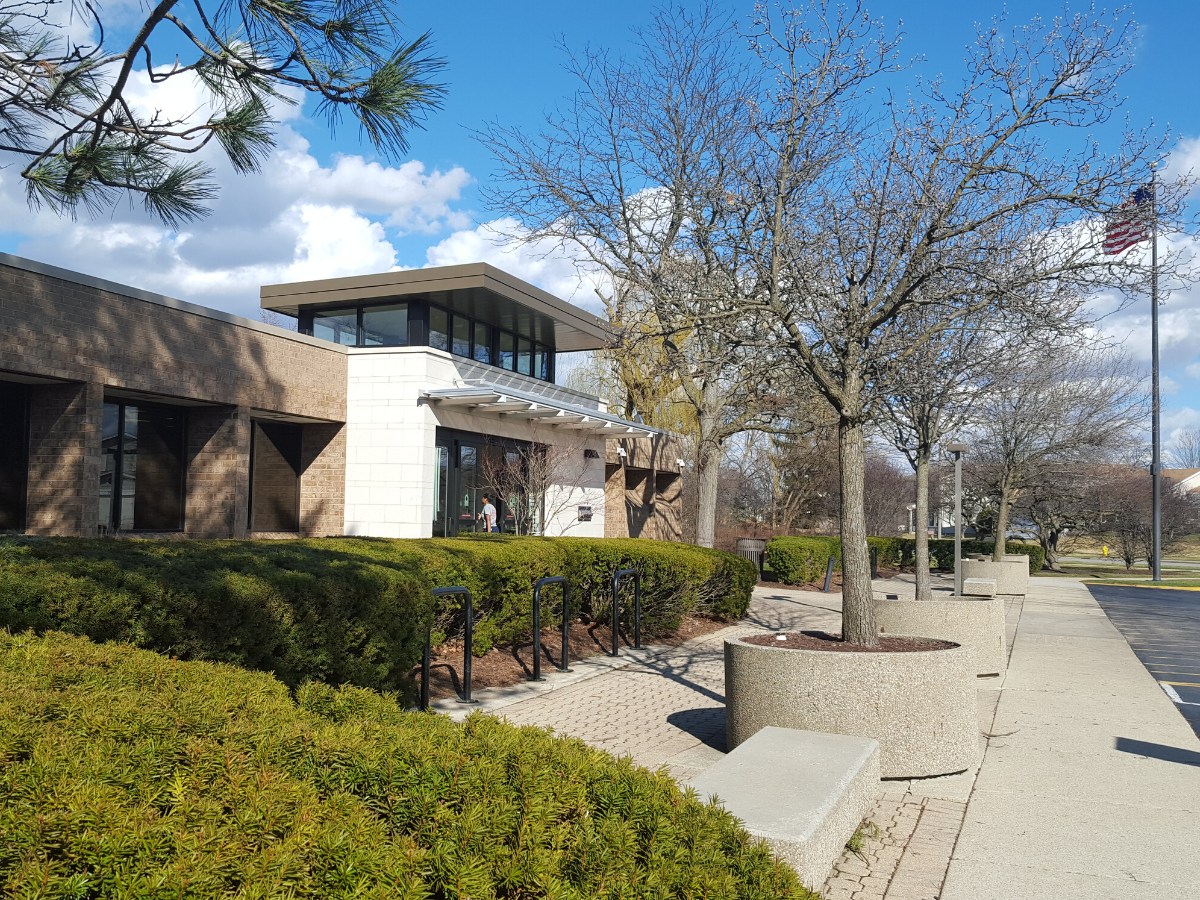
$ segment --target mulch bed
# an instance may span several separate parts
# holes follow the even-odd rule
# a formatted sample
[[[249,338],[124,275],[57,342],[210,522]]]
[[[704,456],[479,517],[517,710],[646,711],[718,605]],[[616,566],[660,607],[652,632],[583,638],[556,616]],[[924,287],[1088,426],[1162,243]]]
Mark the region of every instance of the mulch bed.
[[[754,635],[741,638],[744,642],[757,645],[799,650],[869,653],[879,652],[896,653],[930,651],[949,649],[959,646],[952,642],[934,639],[899,637],[880,637],[878,647],[868,647],[845,643],[841,636],[817,631],[795,633]]]
[[[472,661],[472,691],[516,684],[527,680],[532,674],[532,640],[513,646],[497,647]],[[434,700],[461,695],[463,647],[460,641],[449,641],[431,653],[430,699]],[[605,626],[586,621],[573,623],[569,641],[569,659],[571,663],[588,657],[611,652],[611,631]],[[717,631],[732,623],[726,620],[695,616],[685,618],[679,630],[673,635],[643,641],[660,645],[677,646],[693,638]],[[542,630],[542,673],[544,677],[554,672],[561,653],[561,632],[557,628]],[[632,636],[622,633],[621,649],[632,648]],[[413,672],[419,680],[419,665]]]

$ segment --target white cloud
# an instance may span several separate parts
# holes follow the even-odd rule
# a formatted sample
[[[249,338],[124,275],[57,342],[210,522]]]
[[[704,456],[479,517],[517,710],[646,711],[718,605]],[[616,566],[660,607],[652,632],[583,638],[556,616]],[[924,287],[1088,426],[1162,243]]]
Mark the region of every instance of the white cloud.
[[[556,296],[603,316],[603,308],[596,289],[605,282],[597,267],[580,252],[574,255],[554,242],[544,241],[527,243],[521,239],[522,228],[514,219],[502,218],[467,229],[458,230],[426,251],[428,266],[454,265],[475,262],[487,262]]]
[[[309,143],[286,123],[279,128],[278,145],[259,173],[241,177],[232,170],[219,148],[209,145],[199,156],[213,166],[220,191],[211,215],[176,232],[152,222],[139,207],[118,206],[108,218],[92,219],[82,210],[77,223],[46,210],[30,212],[24,198],[24,188],[14,167],[0,170],[0,229],[20,233],[19,254],[97,276],[255,317],[261,284],[387,271],[396,266],[397,254],[388,233],[435,233],[468,225],[467,217],[453,207],[472,180],[463,168],[430,171],[417,159],[391,167],[354,155],[339,156],[326,166],[311,154]],[[170,116],[206,115],[203,93],[194,82],[176,78],[165,86],[151,85],[144,71],[136,73],[131,98],[142,113],[158,110]],[[299,109],[281,105],[275,113],[289,117]]]

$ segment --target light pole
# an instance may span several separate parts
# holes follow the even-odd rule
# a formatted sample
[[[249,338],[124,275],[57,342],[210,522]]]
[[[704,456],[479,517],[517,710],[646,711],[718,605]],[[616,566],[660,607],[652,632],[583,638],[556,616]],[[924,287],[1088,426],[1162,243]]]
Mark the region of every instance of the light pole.
[[[955,596],[962,597],[962,586],[961,545],[963,532],[962,523],[962,455],[967,449],[967,445],[960,443],[953,443],[945,446],[946,450],[953,454],[955,462],[955,502],[954,525],[955,529],[954,550]]]

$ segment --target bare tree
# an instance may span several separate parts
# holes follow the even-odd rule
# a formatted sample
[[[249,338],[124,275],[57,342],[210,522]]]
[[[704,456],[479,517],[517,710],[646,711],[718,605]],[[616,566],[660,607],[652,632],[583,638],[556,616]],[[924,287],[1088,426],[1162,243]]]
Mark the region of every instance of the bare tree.
[[[867,453],[864,470],[864,519],[868,535],[895,537],[901,524],[906,522],[907,503],[912,491],[912,479],[894,462],[882,453]]]
[[[1011,509],[1015,506],[1037,507],[1039,492],[1066,491],[1078,478],[1081,465],[1104,463],[1133,442],[1145,412],[1145,384],[1127,356],[1117,350],[1056,344],[1030,349],[1004,378],[996,383],[978,409],[977,424],[973,432],[971,462],[974,477],[995,500],[994,558],[999,560],[1004,554]]]
[[[1000,21],[983,28],[970,52],[962,86],[952,91],[940,81],[926,82],[912,98],[866,107],[864,81],[890,65],[896,46],[859,8],[812,0],[809,13],[787,9],[777,18],[760,6],[751,37],[758,55],[776,76],[769,98],[756,109],[757,166],[747,179],[762,241],[756,255],[758,283],[754,309],[769,325],[770,343],[815,382],[838,414],[842,497],[843,637],[852,644],[877,645],[863,510],[864,434],[883,368],[901,364],[942,331],[985,314],[1044,321],[1047,332],[1074,318],[1091,290],[1103,284],[1127,289],[1143,283],[1145,271],[1137,254],[1103,257],[1101,221],[1149,179],[1151,164],[1164,158],[1167,144],[1147,133],[1129,131],[1105,153],[1088,132],[1109,120],[1119,102],[1116,83],[1129,68],[1135,28],[1125,12],[1069,15],[1002,33]],[[1185,182],[1159,187],[1160,229],[1177,227]],[[1075,152],[1048,154],[1045,143],[1052,131],[1058,144],[1077,138]],[[921,307],[927,324],[915,330],[907,313]]]
[[[1181,429],[1173,437],[1174,448],[1168,455],[1172,467],[1186,469],[1200,468],[1200,428],[1189,426]]]
[[[1072,539],[1101,530],[1111,511],[1111,506],[1105,487],[1112,477],[1113,466],[1096,462],[1086,462],[1070,465],[1054,462],[1035,468],[1027,487],[1019,493],[1012,508],[1033,525],[1045,554],[1044,568],[1061,572],[1059,558],[1064,539]]]
[[[931,462],[938,444],[948,435],[954,434],[966,426],[973,408],[1004,361],[1011,341],[997,335],[986,320],[966,318],[939,332],[925,309],[914,310],[903,319],[902,330],[931,333],[927,341],[886,370],[882,413],[878,418],[879,428],[896,449],[903,454],[915,472],[915,599],[932,600],[927,523],[930,515],[929,488]]]
[[[692,410],[698,497],[697,544],[713,546],[719,468],[724,442],[761,419],[774,371],[768,354],[750,352],[728,329],[715,327],[708,317],[716,308],[733,317],[745,315],[742,248],[728,236],[741,227],[741,210],[732,202],[749,134],[744,113],[754,82],[736,50],[736,35],[728,21],[710,5],[699,10],[661,9],[647,30],[634,33],[638,57],[632,61],[590,48],[568,56],[568,68],[581,86],[567,106],[549,116],[539,135],[494,124],[476,136],[498,159],[499,175],[484,193],[491,207],[520,225],[508,238],[565,248],[597,275],[596,287],[621,335],[620,353],[661,359],[662,377],[646,380],[620,369],[631,403],[626,414],[651,412],[635,405],[664,395],[642,388],[668,382],[673,396]]]
[[[1109,511],[1107,526],[1116,536],[1118,549],[1128,569],[1132,568],[1139,558],[1146,560],[1149,571],[1154,571],[1153,544],[1153,526],[1151,500],[1151,477],[1146,471],[1125,466],[1122,470],[1113,472],[1104,485],[1104,493]],[[1195,499],[1186,493],[1174,489],[1170,479],[1166,479],[1161,496],[1161,545],[1163,554],[1174,551],[1182,545],[1181,538],[1195,531],[1200,521],[1200,510]]]
[[[400,154],[407,149],[406,135],[425,113],[440,106],[445,87],[428,80],[444,63],[430,54],[428,33],[404,44],[390,4],[376,0],[344,4],[321,0],[279,3],[250,0],[223,2],[165,0],[151,5],[129,42],[119,43],[103,26],[100,4],[67,0],[6,1],[0,11],[0,155],[19,160],[30,204],[74,215],[80,204],[93,213],[105,212],[123,197],[140,197],[147,212],[172,227],[204,215],[215,190],[207,164],[177,161],[217,141],[236,172],[256,172],[274,144],[271,104],[292,104],[297,91],[315,94],[331,127],[347,112],[379,152]],[[143,62],[151,84],[192,81],[207,95],[209,109],[179,118],[161,113],[139,114],[127,95],[138,62]],[[69,24],[88,33],[82,40],[72,38]],[[155,66],[154,53],[169,60]]]

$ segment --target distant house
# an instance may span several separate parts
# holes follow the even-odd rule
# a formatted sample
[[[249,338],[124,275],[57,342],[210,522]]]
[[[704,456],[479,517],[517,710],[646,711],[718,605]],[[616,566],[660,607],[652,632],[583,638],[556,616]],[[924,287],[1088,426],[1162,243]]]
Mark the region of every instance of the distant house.
[[[1182,493],[1190,493],[1200,488],[1200,468],[1184,468],[1180,469],[1163,469],[1161,473],[1163,477],[1171,479],[1174,487]]]

